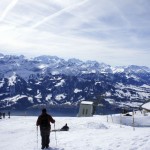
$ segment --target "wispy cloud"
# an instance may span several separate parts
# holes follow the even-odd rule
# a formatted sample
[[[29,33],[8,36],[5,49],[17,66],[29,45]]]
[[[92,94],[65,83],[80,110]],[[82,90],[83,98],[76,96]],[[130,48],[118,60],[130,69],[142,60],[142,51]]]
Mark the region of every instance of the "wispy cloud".
[[[12,0],[8,6],[6,8],[0,17],[0,21],[4,21],[3,20],[5,17],[9,12],[10,10],[11,12],[11,9],[15,6],[18,1],[19,0]]]
[[[69,12],[70,10],[75,8],[79,6],[84,4],[87,0],[84,0],[76,4],[74,4],[70,6],[64,8],[51,15],[46,17],[42,20],[33,25],[32,28],[35,28],[39,26],[45,22],[50,21],[50,20],[55,18],[55,17],[59,16],[65,12]]]
[[[30,56],[45,54],[51,55],[55,55],[66,58],[75,57],[84,60],[90,59],[100,61],[114,65],[124,65],[133,64],[150,66],[149,56],[150,58],[150,19],[149,0],[128,0],[124,1],[116,0],[71,0],[73,1],[67,0],[23,0],[19,1],[15,0],[9,3],[1,12],[0,17],[0,46],[1,52],[8,50],[7,52],[23,54]],[[3,3],[7,4],[4,0]]]

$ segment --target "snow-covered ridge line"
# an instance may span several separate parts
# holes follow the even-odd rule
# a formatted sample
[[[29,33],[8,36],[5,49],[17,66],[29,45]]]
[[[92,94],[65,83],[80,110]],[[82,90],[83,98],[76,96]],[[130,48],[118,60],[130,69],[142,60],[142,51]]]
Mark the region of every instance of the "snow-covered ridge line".
[[[37,105],[45,104],[56,105],[62,105],[66,104],[75,106],[79,104],[82,100],[94,100],[98,99],[99,94],[104,96],[103,104],[108,108],[120,108],[127,103],[127,104],[131,106],[136,105],[137,107],[149,99],[150,99],[150,75],[148,67],[132,66],[119,68],[119,66],[116,71],[110,66],[103,63],[99,63],[95,61],[90,61],[84,62],[80,60],[76,59],[70,59],[67,61],[63,59],[59,58],[55,56],[40,56],[32,59],[28,59],[23,56],[1,55],[0,62],[0,108],[10,107],[19,108],[26,108],[31,107]],[[17,97],[17,95],[25,95],[25,97]]]
[[[25,77],[26,73],[28,75],[33,73],[36,72],[45,73],[50,72],[54,74],[62,74],[73,75],[86,74],[95,73],[93,74],[100,73],[113,73],[111,74],[120,73],[128,73],[127,77],[137,78],[138,81],[137,77],[132,74],[136,73],[134,74],[146,73],[150,73],[150,68],[149,68],[145,66],[136,66],[136,65],[113,67],[104,63],[100,63],[96,61],[85,61],[85,62],[78,59],[73,58],[68,60],[65,60],[56,56],[49,56],[45,55],[37,57],[30,59],[25,58],[25,56],[21,55],[22,56],[9,55],[5,55],[1,54],[0,61],[0,73],[5,74],[7,73],[9,75],[11,72],[15,72],[25,78],[26,76]]]

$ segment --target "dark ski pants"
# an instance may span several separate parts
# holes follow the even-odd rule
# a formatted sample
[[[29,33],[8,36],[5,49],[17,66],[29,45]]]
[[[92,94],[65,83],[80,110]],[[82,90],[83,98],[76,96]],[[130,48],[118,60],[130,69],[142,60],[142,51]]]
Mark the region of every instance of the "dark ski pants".
[[[44,147],[48,148],[49,146],[49,141],[50,143],[49,136],[50,135],[43,135],[42,138],[42,147]]]
[[[43,148],[47,147],[45,148],[49,147],[50,139],[49,140],[50,132],[50,128],[41,128],[41,139],[42,137],[41,141],[42,139],[41,143],[42,141],[41,145],[42,143],[42,148]]]

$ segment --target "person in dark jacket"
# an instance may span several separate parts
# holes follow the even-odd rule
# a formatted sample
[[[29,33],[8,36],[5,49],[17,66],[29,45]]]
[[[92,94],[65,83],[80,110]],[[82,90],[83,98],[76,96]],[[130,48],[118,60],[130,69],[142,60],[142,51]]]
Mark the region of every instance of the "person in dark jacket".
[[[2,119],[2,113],[0,111],[0,119]]]
[[[55,123],[55,121],[52,117],[51,115],[47,114],[47,113],[46,109],[42,109],[42,113],[38,118],[36,124],[38,126],[40,126],[41,137],[42,139],[41,138],[42,142],[42,147],[41,149],[47,148],[49,147],[50,139],[49,139],[51,127],[50,123]]]
[[[59,130],[62,131],[68,131],[69,129],[68,125],[67,124],[66,122],[65,126],[64,126]]]
[[[5,113],[3,113],[3,118],[5,118]]]
[[[10,118],[10,110],[8,113],[8,118]]]

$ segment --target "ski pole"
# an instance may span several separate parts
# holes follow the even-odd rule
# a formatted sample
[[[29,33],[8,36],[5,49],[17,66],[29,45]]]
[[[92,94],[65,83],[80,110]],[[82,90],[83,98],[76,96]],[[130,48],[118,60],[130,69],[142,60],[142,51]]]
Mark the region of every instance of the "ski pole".
[[[38,148],[38,125],[37,127],[37,150]]]
[[[56,134],[55,123],[54,124],[55,135],[56,147],[57,145],[57,139]]]

